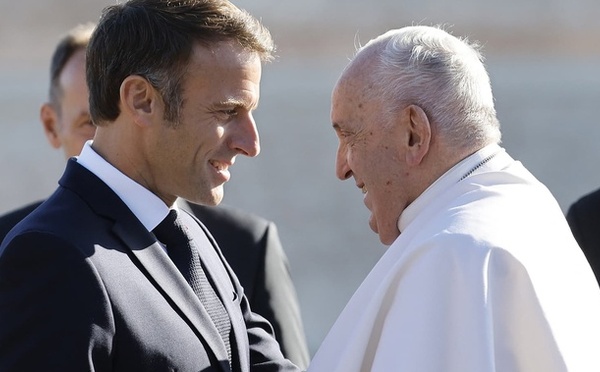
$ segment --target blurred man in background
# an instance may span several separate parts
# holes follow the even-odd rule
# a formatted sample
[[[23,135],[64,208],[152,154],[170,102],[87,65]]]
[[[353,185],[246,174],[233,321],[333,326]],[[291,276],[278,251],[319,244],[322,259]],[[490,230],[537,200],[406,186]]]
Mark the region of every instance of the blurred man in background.
[[[86,49],[95,24],[78,25],[61,39],[56,47],[51,60],[50,75],[49,101],[43,104],[40,111],[40,117],[45,134],[51,146],[56,149],[62,148],[66,159],[78,155],[86,141],[92,139],[95,132],[95,128],[90,118],[87,85],[85,79],[85,59]],[[0,217],[0,243],[12,228],[38,206],[43,202],[39,201],[10,212]]]

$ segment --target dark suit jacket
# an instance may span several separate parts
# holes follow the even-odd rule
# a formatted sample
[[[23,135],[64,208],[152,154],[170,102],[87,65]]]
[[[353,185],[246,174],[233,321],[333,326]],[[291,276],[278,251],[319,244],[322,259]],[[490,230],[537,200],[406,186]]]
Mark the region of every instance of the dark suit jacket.
[[[227,353],[217,331],[195,294],[165,253],[161,246],[109,187],[74,160],[70,160],[54,194],[13,229],[0,245],[0,371],[228,371]],[[283,357],[263,318],[251,312],[241,285],[213,241],[213,246],[200,248],[200,256],[231,318],[234,371],[297,371],[296,367]]]
[[[36,208],[41,205],[43,201],[38,201],[20,208],[0,216],[0,243],[1,243],[10,230],[19,222],[27,216]]]
[[[566,217],[573,234],[591,266],[598,282],[600,285],[600,189],[582,197],[569,207]]]
[[[274,223],[258,216],[226,206],[210,207],[190,203],[180,200],[181,207],[192,212],[208,229],[217,242],[228,262],[236,274],[250,303],[252,311],[265,317],[273,326],[276,338],[279,342],[284,356],[301,368],[307,368],[309,361],[309,354],[296,293],[289,271],[289,265]]]
[[[181,201],[179,206],[191,212],[204,223],[217,242],[223,254],[234,271],[243,287],[252,311],[265,317],[271,324],[284,356],[303,369],[307,369],[309,362],[309,354],[296,293],[289,271],[288,261],[280,241],[275,224],[258,216],[225,206],[213,207],[202,206]],[[0,243],[12,228],[43,202],[39,201],[0,216]]]

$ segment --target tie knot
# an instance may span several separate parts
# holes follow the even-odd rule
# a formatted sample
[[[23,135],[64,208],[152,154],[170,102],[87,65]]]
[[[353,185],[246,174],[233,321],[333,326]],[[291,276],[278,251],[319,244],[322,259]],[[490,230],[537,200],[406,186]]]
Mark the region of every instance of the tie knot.
[[[177,210],[171,209],[167,216],[162,220],[156,228],[152,231],[158,240],[168,247],[173,245],[182,244],[186,244],[190,240],[187,234],[186,229],[178,215]]]

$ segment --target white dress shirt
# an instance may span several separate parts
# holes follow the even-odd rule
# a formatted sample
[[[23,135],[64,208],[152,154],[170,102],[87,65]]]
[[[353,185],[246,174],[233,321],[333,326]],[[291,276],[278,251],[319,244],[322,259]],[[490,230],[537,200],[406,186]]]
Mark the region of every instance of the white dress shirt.
[[[86,142],[81,153],[77,158],[77,162],[93,173],[111,188],[150,232],[168,215],[169,208],[160,198],[150,191],[124,174],[99,155],[91,146],[93,142],[91,140]]]

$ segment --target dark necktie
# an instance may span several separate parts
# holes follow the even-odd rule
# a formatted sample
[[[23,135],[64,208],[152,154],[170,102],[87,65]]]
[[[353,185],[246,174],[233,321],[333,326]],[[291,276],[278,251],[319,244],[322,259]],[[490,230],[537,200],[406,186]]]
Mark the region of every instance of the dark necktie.
[[[221,301],[207,277],[202,267],[198,252],[194,245],[194,240],[181,218],[177,215],[177,211],[172,209],[167,216],[153,231],[158,240],[165,245],[169,256],[176,266],[193,289],[213,321],[226,347],[230,365],[231,363],[231,357],[230,336],[231,324],[229,316]]]

